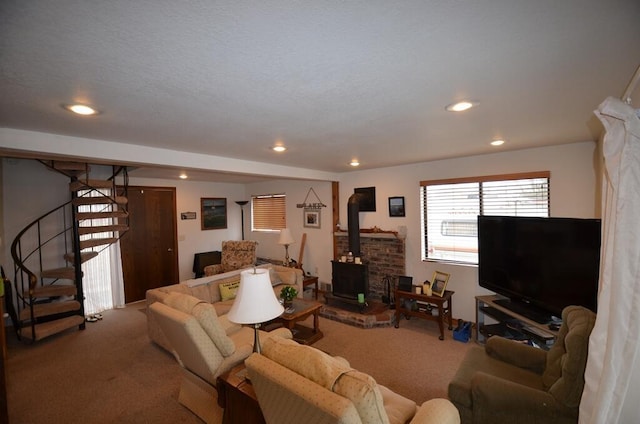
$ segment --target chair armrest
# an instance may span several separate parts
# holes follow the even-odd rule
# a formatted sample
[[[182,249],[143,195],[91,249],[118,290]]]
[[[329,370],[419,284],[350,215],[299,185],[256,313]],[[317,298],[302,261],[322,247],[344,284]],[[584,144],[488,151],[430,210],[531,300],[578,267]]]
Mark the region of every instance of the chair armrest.
[[[490,356],[501,361],[511,364],[520,368],[527,369],[541,375],[544,371],[546,363],[546,351],[517,342],[500,337],[495,336],[488,339],[485,348],[486,353]]]
[[[210,276],[222,273],[223,269],[221,264],[216,264],[212,265],[209,265],[205,267],[204,268],[204,272],[205,276]]]
[[[515,422],[525,415],[538,418],[549,417],[548,422],[552,422],[551,417],[558,415],[558,404],[548,392],[536,389],[478,371],[471,379],[471,386],[474,420],[478,419],[478,422],[505,422],[510,421]]]
[[[424,402],[418,409],[416,414],[410,422],[410,424],[458,424],[461,422],[458,410],[448,399],[436,398]]]

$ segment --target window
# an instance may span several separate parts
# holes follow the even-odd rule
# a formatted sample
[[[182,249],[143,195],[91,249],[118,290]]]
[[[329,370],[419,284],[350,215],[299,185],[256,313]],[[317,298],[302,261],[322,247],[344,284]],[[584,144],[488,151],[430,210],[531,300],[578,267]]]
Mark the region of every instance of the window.
[[[477,264],[477,215],[534,216],[549,217],[549,172],[532,173],[490,176],[421,182],[422,222],[422,259],[445,262]]]
[[[251,201],[251,215],[252,231],[272,231],[282,229],[286,227],[286,195],[282,194],[275,194],[273,195],[266,195],[252,196]]]

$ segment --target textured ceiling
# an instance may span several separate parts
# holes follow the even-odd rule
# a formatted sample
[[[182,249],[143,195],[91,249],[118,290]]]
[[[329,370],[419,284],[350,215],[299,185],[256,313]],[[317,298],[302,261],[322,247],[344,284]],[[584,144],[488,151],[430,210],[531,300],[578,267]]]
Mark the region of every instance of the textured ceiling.
[[[620,96],[640,62],[640,0],[558,0],[318,1],[204,1],[182,2],[172,0],[46,1],[3,0],[0,4],[0,127],[5,127],[141,145],[333,172],[348,172],[350,158],[358,158],[365,169],[492,152],[489,142],[497,137],[508,140],[501,150],[524,148],[597,139],[600,129],[591,112],[608,96]],[[103,114],[89,118],[76,117],[60,108],[61,103],[84,102],[96,106]],[[464,98],[479,102],[479,107],[459,114],[444,111],[445,105]],[[269,148],[279,140],[290,149],[283,155],[275,155]],[[635,103],[640,104],[640,90],[635,91]]]

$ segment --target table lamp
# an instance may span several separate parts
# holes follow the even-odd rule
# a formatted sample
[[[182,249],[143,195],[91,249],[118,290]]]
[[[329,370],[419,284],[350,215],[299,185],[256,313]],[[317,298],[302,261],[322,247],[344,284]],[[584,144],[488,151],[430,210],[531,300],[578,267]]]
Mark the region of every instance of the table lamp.
[[[272,287],[269,275],[269,270],[265,269],[255,269],[242,271],[240,275],[240,284],[233,304],[227,315],[229,321],[240,324],[250,324],[254,326],[254,343],[253,352],[261,353],[259,339],[259,330],[260,324],[280,316],[284,311],[284,309],[277,299]]]
[[[293,243],[294,243],[294,240],[292,236],[289,228],[285,228],[281,230],[279,239],[278,244],[286,246],[285,247],[285,252],[286,256],[285,257],[284,266],[289,266],[290,264],[290,260],[288,252],[288,246]]]

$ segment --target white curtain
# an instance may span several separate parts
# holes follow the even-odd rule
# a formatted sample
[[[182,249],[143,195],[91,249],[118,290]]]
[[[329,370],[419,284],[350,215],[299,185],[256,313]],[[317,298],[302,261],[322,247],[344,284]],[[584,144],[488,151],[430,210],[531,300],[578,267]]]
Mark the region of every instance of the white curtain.
[[[603,102],[595,112],[604,125],[606,132],[602,142],[604,166],[602,202],[603,206],[603,233],[597,321],[590,338],[588,360],[585,375],[585,387],[581,401],[579,423],[586,424],[636,422],[640,416],[640,402],[637,383],[631,379],[634,374],[640,374],[640,261],[640,120],[636,111],[629,105],[618,99],[610,97]]]
[[[106,310],[124,306],[124,283],[119,241],[104,249],[101,245],[94,249],[100,252],[97,256],[82,264],[83,275],[83,283],[85,315],[92,315]],[[89,226],[110,225],[114,223],[114,219],[109,218],[105,219],[93,219],[82,222],[80,226]],[[82,212],[98,212],[105,211],[104,205],[81,205],[78,210]],[[112,232],[95,233],[92,237],[101,238],[112,237]],[[101,196],[101,193],[93,191],[88,196]],[[110,195],[111,190],[104,189],[100,191],[106,195]],[[91,239],[92,235],[82,235],[81,239]],[[108,209],[112,209],[111,205]]]

